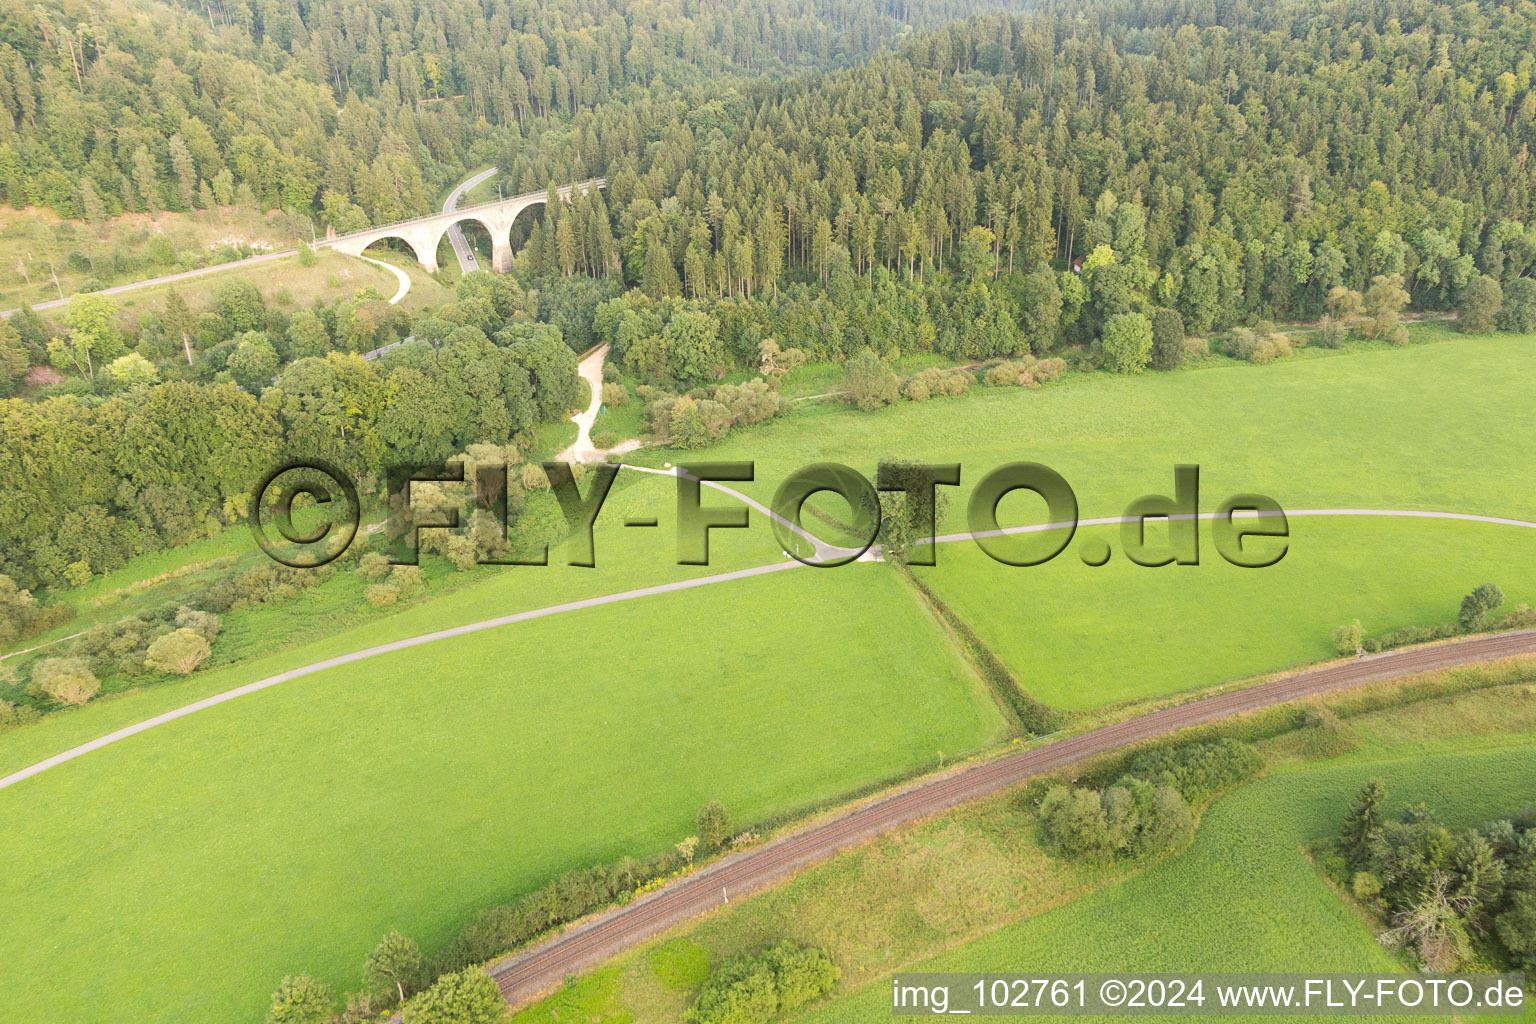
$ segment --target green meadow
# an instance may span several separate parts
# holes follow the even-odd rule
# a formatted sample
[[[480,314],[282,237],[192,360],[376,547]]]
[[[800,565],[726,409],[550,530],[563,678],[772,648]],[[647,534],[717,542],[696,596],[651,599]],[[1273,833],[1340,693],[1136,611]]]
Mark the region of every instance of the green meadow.
[[[787,939],[826,950],[842,973],[831,1000],[789,1019],[829,1024],[877,1019],[890,1013],[889,981],[894,972],[1336,971],[1402,972],[1408,965],[1377,942],[1371,927],[1312,866],[1303,846],[1335,834],[1348,801],[1367,777],[1381,776],[1389,787],[1389,815],[1408,803],[1425,801],[1449,824],[1475,823],[1514,812],[1529,803],[1536,773],[1536,670],[1529,662],[1516,666],[1457,670],[1421,679],[1417,695],[1381,688],[1337,693],[1317,701],[1342,716],[1326,753],[1320,753],[1312,728],[1290,728],[1255,744],[1271,768],[1208,807],[1190,847],[1151,864],[1124,860],[1101,866],[1051,856],[1041,846],[1035,809],[1046,782],[1025,785],[891,832],[617,957],[515,1015],[515,1024],[657,1024],[678,1020],[716,964]],[[1300,708],[1269,713],[1259,733],[1295,724]],[[1103,763],[1063,772],[1099,777]]]
[[[434,949],[477,908],[590,862],[664,848],[686,835],[698,805],[719,798],[745,824],[988,747],[1006,735],[994,703],[910,589],[880,565],[795,569],[518,623],[329,670],[193,715],[0,792],[0,897],[10,926],[0,938],[0,987],[15,994],[0,1019],[254,1019],[282,974],[310,970],[341,988],[354,985],[363,953],[391,927]],[[792,469],[830,459],[868,470],[883,456],[962,462],[963,485],[950,503],[945,529],[962,530],[968,489],[991,467],[1022,458],[1052,465],[1075,487],[1084,517],[1118,514],[1137,495],[1170,490],[1175,463],[1200,463],[1204,511],[1235,491],[1266,492],[1288,507],[1425,508],[1536,519],[1527,466],[1536,430],[1528,399],[1536,339],[1503,336],[1308,357],[1262,367],[1219,365],[1129,379],[1081,375],[1039,390],[977,388],[966,396],[862,414],[834,403],[803,403],[793,414],[686,457],[694,461],[756,460],[757,479],[737,486],[765,502]],[[1114,529],[1093,528],[1117,549],[1106,567],[1086,567],[1072,548],[1049,565],[1021,570],[990,561],[969,540],[945,544],[924,578],[1043,701],[1073,710],[1182,691],[1330,657],[1332,629],[1358,617],[1370,632],[1452,619],[1461,595],[1480,582],[1499,582],[1512,604],[1536,601],[1536,531],[1459,522],[1296,517],[1286,558],[1272,569],[1236,569],[1214,556],[1205,523],[1202,565],[1144,570],[1123,559]],[[759,513],[751,529],[714,531],[709,566],[677,566],[673,481],[623,472],[598,524],[596,569],[569,566],[557,547],[548,566],[455,573],[434,566],[430,593],[388,613],[362,609],[359,580],[348,571],[286,605],[231,613],[219,641],[240,660],[88,705],[0,735],[0,775],[157,713],[323,658],[513,612],[786,560]],[[96,586],[99,619],[140,599],[122,587],[177,570],[176,558],[161,552]],[[233,532],[183,551],[194,562],[241,554]],[[1018,496],[1003,503],[1004,523],[1038,522],[1040,511]],[[680,452],[644,451],[645,464],[682,461]],[[626,518],[653,516],[658,529],[625,528]],[[730,506],[732,499],[706,489],[705,504]],[[22,939],[45,931],[60,938],[43,946]],[[89,964],[60,952],[90,949]]]
[[[1466,741],[1459,750],[1426,756],[1387,751],[1334,764],[1309,765],[1271,775],[1220,800],[1206,813],[1190,849],[1125,881],[1105,887],[1083,899],[1005,927],[949,953],[902,968],[911,972],[1235,972],[1394,973],[1405,967],[1378,943],[1367,922],[1346,904],[1310,862],[1302,846],[1335,834],[1349,799],[1370,777],[1381,777],[1391,795],[1390,814],[1411,802],[1427,802],[1448,824],[1465,825],[1508,814],[1528,804],[1536,784],[1536,747],[1527,736],[1523,746],[1488,751]],[[888,986],[873,984],[797,1018],[807,1024],[842,1024],[890,1012]]]
[[[1087,567],[1071,548],[1046,565],[1024,568],[997,563],[969,541],[941,545],[935,567],[915,570],[1008,665],[1028,693],[1050,706],[1081,710],[1124,700],[1165,695],[1337,657],[1331,633],[1358,618],[1369,635],[1400,626],[1453,622],[1462,596],[1483,582],[1497,582],[1505,592],[1507,610],[1520,603],[1536,604],[1536,530],[1463,521],[1329,516],[1292,518],[1286,553],[1279,563],[1259,570],[1232,566],[1217,553],[1204,522],[1200,565],[1145,568],[1116,555],[1102,567]],[[1082,528],[1074,547],[1085,537],[1101,537],[1118,549],[1119,527]]]
[[[0,978],[6,1020],[255,1020],[283,974],[309,970],[341,988],[354,984],[364,956],[382,933],[396,927],[434,949],[480,907],[534,886],[567,868],[670,845],[689,833],[698,806],[719,798],[743,821],[756,820],[983,747],[1003,733],[996,708],[911,594],[879,566],[808,578],[792,572],[742,581],[732,604],[701,589],[461,638],[450,652],[430,645],[381,657],[349,671],[318,674],[162,727],[150,742],[123,742],[0,793],[4,817]],[[683,627],[663,634],[646,626],[657,615]],[[89,965],[60,953],[89,950]]]

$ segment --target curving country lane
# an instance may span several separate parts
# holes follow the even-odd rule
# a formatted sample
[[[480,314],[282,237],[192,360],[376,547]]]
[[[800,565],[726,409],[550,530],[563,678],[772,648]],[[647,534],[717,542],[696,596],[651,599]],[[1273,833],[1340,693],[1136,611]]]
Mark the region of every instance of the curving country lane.
[[[614,593],[487,619],[374,646],[293,669],[212,696],[103,735],[0,778],[0,789],[5,789],[65,763],[170,722],[271,687],[329,669],[437,641],[573,611],[742,579],[797,568],[805,564],[786,553],[786,561]],[[1286,516],[1366,516],[1441,519],[1486,523],[1536,530],[1536,522],[1500,517],[1438,511],[1340,508],[1336,509],[1286,510]],[[741,492],[712,481],[703,481],[704,485],[735,498],[759,510],[810,543],[815,549],[814,561],[829,561],[849,552],[818,539]],[[980,533],[976,536],[1012,535],[1059,529],[1072,524],[1036,524]],[[1081,520],[1078,525],[1101,525],[1125,522],[1129,516]],[[681,469],[658,470],[646,467],[622,466],[630,470],[676,477]],[[973,539],[972,533],[955,533],[935,538],[939,544]],[[1202,513],[1194,518],[1213,519],[1216,513]]]

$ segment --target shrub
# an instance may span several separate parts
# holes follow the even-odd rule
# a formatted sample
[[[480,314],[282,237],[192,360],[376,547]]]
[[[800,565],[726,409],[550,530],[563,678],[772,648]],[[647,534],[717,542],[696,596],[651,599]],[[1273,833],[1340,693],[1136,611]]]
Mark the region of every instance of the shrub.
[[[823,950],[801,947],[789,941],[782,941],[758,956],[732,958],[710,973],[694,1003],[682,1016],[686,1024],[765,1024],[778,1014],[792,1011],[831,991],[841,973]]]
[[[1474,631],[1483,628],[1487,621],[1489,613],[1504,603],[1504,596],[1500,588],[1493,583],[1485,583],[1477,587],[1463,599],[1457,621],[1463,630]]]
[[[522,466],[520,473],[521,486],[527,491],[537,490],[546,491],[550,490],[550,483],[542,466],[532,463],[528,463]]]
[[[11,577],[0,573],[0,644],[41,634],[74,616],[74,605],[66,601],[47,606],[37,604],[30,591],[17,586]]]
[[[1098,863],[1107,862],[1123,845],[1122,838],[1108,817],[1103,798],[1099,792],[1090,788],[1055,786],[1047,792],[1040,806],[1040,818],[1046,844],[1058,856]]]
[[[1030,369],[1030,375],[1036,383],[1048,383],[1059,379],[1068,367],[1065,359],[1058,357],[1052,357],[1037,361]]]
[[[92,671],[88,662],[81,657],[55,657],[41,660],[33,667],[31,685],[28,690],[35,696],[47,696],[63,704],[78,706],[86,703],[100,691],[100,681]]]
[[[602,384],[601,393],[601,402],[606,405],[614,407],[621,407],[627,405],[630,398],[628,390],[621,384],[614,382]]]
[[[370,583],[362,592],[362,600],[366,600],[374,608],[386,608],[399,600],[399,591],[388,583]]]
[[[1257,365],[1261,365],[1291,354],[1291,346],[1284,336],[1274,332],[1271,324],[1268,333],[1261,333],[1241,327],[1232,329],[1225,342],[1224,349],[1228,355]]]
[[[425,577],[418,566],[400,565],[394,567],[388,579],[365,588],[364,595],[366,601],[375,608],[390,606],[425,589],[426,585]]]
[[[1131,760],[1129,775],[1152,780],[1166,772],[1182,796],[1192,805],[1202,806],[1221,792],[1254,776],[1263,765],[1262,758],[1250,745],[1226,738],[1208,742],[1189,743],[1143,751]]]
[[[899,380],[887,364],[871,351],[866,349],[848,361],[845,372],[844,387],[848,400],[865,412],[896,402],[899,396]]]
[[[986,386],[1030,386],[1035,382],[1031,370],[1036,361],[1031,355],[1018,360],[1003,361],[987,369],[982,378]]]
[[[1351,891],[1356,898],[1363,901],[1374,900],[1381,892],[1382,887],[1380,881],[1372,872],[1360,870],[1355,872],[1351,880]]]
[[[188,675],[210,655],[211,651],[208,641],[198,632],[189,628],[179,628],[173,632],[159,637],[150,644],[146,652],[145,662],[147,666],[178,675]]]
[[[403,1016],[404,1024],[496,1024],[506,1019],[507,1009],[496,983],[480,969],[472,967],[443,976],[426,991],[412,998],[404,1007]]]
[[[1498,314],[1497,323],[1502,330],[1524,333],[1536,331],[1536,279],[1521,277],[1510,281],[1503,286],[1503,304]]]
[[[1358,619],[1349,625],[1342,626],[1333,633],[1333,641],[1337,652],[1341,655],[1355,655],[1361,648],[1364,638],[1363,627]]]
[[[174,622],[178,628],[191,629],[211,644],[221,631],[222,623],[218,614],[199,610],[185,605],[178,609]]]
[[[973,382],[973,378],[968,372],[957,370],[948,371],[937,368],[930,368],[915,375],[906,382],[902,389],[902,396],[913,401],[924,401],[931,397],[959,395],[968,389]]]
[[[716,389],[714,399],[729,410],[733,424],[748,426],[763,422],[779,414],[782,408],[780,396],[763,380],[756,379],[737,385],[723,385]]]
[[[329,987],[311,976],[301,975],[285,977],[274,994],[266,1019],[266,1024],[327,1024],[332,1018],[334,1011],[334,999]]]
[[[1185,359],[1197,359],[1209,357],[1210,353],[1209,340],[1203,337],[1188,337],[1184,342]]]
[[[1339,349],[1348,339],[1349,331],[1345,325],[1330,318],[1324,317],[1318,336],[1318,341],[1324,347],[1332,349]]]
[[[1492,329],[1503,304],[1503,291],[1497,279],[1486,274],[1475,276],[1463,289],[1456,322],[1462,332],[1472,334],[1488,333]]]
[[[1151,356],[1153,337],[1152,325],[1144,315],[1137,313],[1121,313],[1109,317],[1104,324],[1099,342],[1106,368],[1114,372],[1128,374],[1141,372],[1146,366]]]
[[[723,805],[717,801],[711,801],[703,806],[697,814],[696,825],[698,836],[709,850],[718,850],[727,845],[733,830],[732,819]]]
[[[389,573],[391,566],[388,558],[377,552],[368,552],[362,556],[358,563],[357,572],[368,580],[379,580]]]

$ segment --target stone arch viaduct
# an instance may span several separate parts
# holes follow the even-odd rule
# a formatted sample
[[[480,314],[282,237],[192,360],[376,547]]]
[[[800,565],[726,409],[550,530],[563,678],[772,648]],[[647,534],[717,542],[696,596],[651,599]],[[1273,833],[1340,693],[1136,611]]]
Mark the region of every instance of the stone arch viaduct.
[[[410,245],[420,265],[430,272],[437,270],[436,253],[442,237],[453,224],[468,220],[476,221],[485,227],[492,241],[492,264],[495,271],[505,273],[511,269],[513,256],[510,240],[511,229],[518,215],[528,207],[545,203],[547,190],[465,208],[449,213],[441,213],[319,240],[314,246],[331,248],[358,257],[371,244],[384,238],[400,238]],[[568,203],[575,191],[583,194],[594,188],[604,188],[606,178],[596,178],[557,188],[557,196]]]

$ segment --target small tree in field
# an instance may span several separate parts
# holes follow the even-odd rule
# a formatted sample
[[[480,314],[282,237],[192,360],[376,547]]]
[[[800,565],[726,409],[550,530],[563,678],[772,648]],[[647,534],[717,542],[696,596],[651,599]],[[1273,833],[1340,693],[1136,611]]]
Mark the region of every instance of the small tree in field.
[[[42,659],[33,669],[30,691],[35,695],[45,695],[61,703],[74,706],[83,705],[99,692],[101,684],[84,659],[73,657]]]
[[[1403,278],[1401,274],[1375,276],[1363,298],[1364,312],[1367,319],[1367,332],[1371,338],[1386,337],[1395,343],[1406,341],[1406,337],[1398,340],[1399,314],[1409,301],[1410,295],[1403,287]]]
[[[459,972],[443,976],[429,989],[415,997],[405,1006],[403,1014],[404,1024],[497,1024],[506,1018],[507,1007],[495,982],[480,969],[471,967]]]
[[[1458,326],[1462,332],[1472,334],[1487,333],[1493,329],[1496,317],[1503,305],[1503,291],[1497,279],[1488,275],[1479,275],[1470,282],[1463,291],[1458,312]]]
[[[1371,835],[1382,825],[1382,806],[1386,798],[1385,787],[1379,779],[1372,779],[1362,789],[1351,804],[1346,814],[1340,836],[1340,843],[1353,865],[1364,860]]]
[[[1334,634],[1333,638],[1338,653],[1342,655],[1353,655],[1359,652],[1363,643],[1364,635],[1363,627],[1357,618],[1352,624],[1340,627]]]
[[[899,380],[887,364],[871,351],[865,350],[848,361],[845,372],[844,386],[850,400],[861,410],[868,411],[896,402],[899,397]]]
[[[407,990],[413,987],[420,975],[423,963],[419,948],[415,942],[395,931],[391,931],[367,957],[364,965],[363,976],[365,984],[375,989],[385,989],[393,987],[400,1002],[405,1000]]]
[[[147,666],[178,675],[188,675],[210,655],[211,649],[209,643],[200,633],[190,628],[179,628],[173,632],[160,637],[151,643],[146,651],[145,662]]]
[[[696,820],[697,834],[707,849],[718,850],[724,847],[729,841],[733,832],[733,825],[730,815],[719,801],[711,801],[703,806],[698,812]]]
[[[1105,321],[1100,342],[1106,368],[1117,373],[1139,373],[1145,368],[1152,353],[1153,339],[1152,326],[1145,316],[1138,313],[1125,313],[1112,316]]]
[[[1458,621],[1463,630],[1472,631],[1482,628],[1486,623],[1488,614],[1504,603],[1504,595],[1497,585],[1490,583],[1480,585],[1464,598],[1461,605]]]
[[[327,1024],[334,1016],[334,999],[328,986],[308,975],[285,977],[274,994],[266,1019],[266,1024]]]

